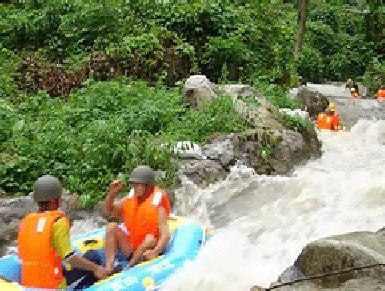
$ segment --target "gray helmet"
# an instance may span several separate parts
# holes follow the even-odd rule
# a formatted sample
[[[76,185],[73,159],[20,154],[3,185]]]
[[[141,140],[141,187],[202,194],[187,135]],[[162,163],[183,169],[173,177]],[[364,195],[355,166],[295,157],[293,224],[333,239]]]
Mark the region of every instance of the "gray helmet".
[[[52,199],[56,199],[62,196],[62,186],[58,179],[57,178],[50,175],[44,175],[39,178],[36,181],[33,186],[33,199],[37,202],[49,201]]]
[[[129,181],[131,183],[142,183],[147,185],[152,186],[155,184],[155,176],[154,172],[150,167],[146,166],[137,166],[132,172],[130,176]]]

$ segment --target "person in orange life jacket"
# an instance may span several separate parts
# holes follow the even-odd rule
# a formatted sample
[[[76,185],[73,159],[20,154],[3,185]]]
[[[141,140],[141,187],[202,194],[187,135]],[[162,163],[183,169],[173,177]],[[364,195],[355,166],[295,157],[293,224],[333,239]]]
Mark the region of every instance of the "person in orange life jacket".
[[[375,95],[375,97],[379,100],[385,100],[385,86],[380,86],[380,87]]]
[[[155,176],[153,170],[147,166],[138,166],[132,172],[130,176],[129,181],[133,187],[127,196],[118,201],[114,201],[115,197],[122,189],[122,181],[116,180],[110,183],[108,192],[104,202],[104,210],[105,214],[122,218],[124,224],[110,223],[106,226],[105,251],[106,259],[106,267],[110,272],[114,267],[114,261],[118,248],[128,259],[132,255],[126,267],[129,268],[143,260],[150,260],[155,258],[163,252],[169,240],[170,236],[167,223],[170,211],[170,203],[166,192],[155,185]]]
[[[325,112],[321,113],[318,114],[316,123],[319,128],[324,129],[336,130],[340,129],[341,125],[340,124],[340,119],[339,115],[336,111],[336,107],[334,103],[329,103],[328,107],[326,108]]]
[[[329,103],[327,110],[324,112],[328,112],[328,113],[333,116],[332,125],[332,130],[337,130],[341,128],[340,121],[340,116],[338,112],[336,110],[336,106],[333,102]]]
[[[73,249],[70,242],[70,224],[64,213],[58,210],[61,204],[62,186],[58,179],[49,175],[45,175],[37,179],[33,186],[33,199],[38,205],[39,209],[37,213],[31,213],[25,216],[20,223],[18,235],[18,252],[21,263],[21,284],[28,287],[37,288],[65,288],[67,285],[66,279],[63,275],[62,265],[63,261],[69,264],[73,268],[77,268],[93,272],[94,276],[99,279],[106,277],[109,274],[105,268],[90,261],[74,253]]]

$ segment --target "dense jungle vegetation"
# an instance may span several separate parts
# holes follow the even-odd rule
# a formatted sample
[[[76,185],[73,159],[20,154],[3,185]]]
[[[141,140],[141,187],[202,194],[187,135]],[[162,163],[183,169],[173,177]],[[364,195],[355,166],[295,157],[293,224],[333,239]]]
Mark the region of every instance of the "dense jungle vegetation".
[[[384,7],[381,0],[309,0],[305,35],[300,58],[293,56],[298,26],[298,1],[270,0],[253,1],[175,0],[97,1],[11,0],[0,3],[0,196],[28,194],[34,180],[43,173],[50,173],[59,177],[70,191],[80,193],[84,203],[91,205],[103,196],[108,182],[119,173],[128,174],[137,164],[147,164],[166,173],[161,180],[162,185],[171,185],[177,166],[177,158],[172,152],[172,142],[186,140],[201,143],[215,132],[241,132],[250,126],[243,118],[237,115],[229,98],[224,95],[202,111],[194,111],[182,105],[181,86],[190,74],[204,74],[214,83],[250,83],[279,107],[295,107],[297,103],[286,98],[286,89],[297,84],[299,75],[311,82],[344,81],[348,78],[364,82],[372,91],[385,82],[384,39]]]

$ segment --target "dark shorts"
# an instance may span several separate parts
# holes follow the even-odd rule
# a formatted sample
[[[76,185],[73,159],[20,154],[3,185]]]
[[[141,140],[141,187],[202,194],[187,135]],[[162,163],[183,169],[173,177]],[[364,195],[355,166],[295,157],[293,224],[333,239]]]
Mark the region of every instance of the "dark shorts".
[[[85,288],[94,284],[97,280],[92,271],[88,271],[81,269],[75,268],[69,271],[65,270],[65,268],[63,268],[63,275],[65,276],[67,283],[67,287],[71,289],[80,289]],[[89,250],[82,256],[85,258],[99,265],[101,264],[100,256],[96,250]]]

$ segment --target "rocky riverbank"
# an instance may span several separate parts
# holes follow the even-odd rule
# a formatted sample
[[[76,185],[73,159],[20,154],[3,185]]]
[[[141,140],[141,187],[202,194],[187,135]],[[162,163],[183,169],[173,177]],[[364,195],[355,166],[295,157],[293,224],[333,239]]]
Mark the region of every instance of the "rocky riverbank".
[[[184,90],[184,102],[198,110],[202,105],[221,95],[231,95],[236,109],[241,115],[245,116],[254,129],[245,133],[213,136],[211,140],[200,149],[198,145],[193,145],[196,149],[194,155],[186,154],[181,150],[182,163],[180,169],[180,173],[186,176],[200,187],[205,187],[209,184],[225,178],[229,172],[230,167],[236,164],[240,164],[254,169],[257,174],[266,174],[270,175],[287,174],[296,166],[301,164],[312,158],[319,157],[321,145],[315,131],[300,131],[287,128],[280,112],[268,102],[266,98],[250,86],[246,85],[227,85],[218,87],[214,85],[204,76],[192,76],[186,82]],[[244,100],[244,96],[255,102],[256,106],[249,106]]]

